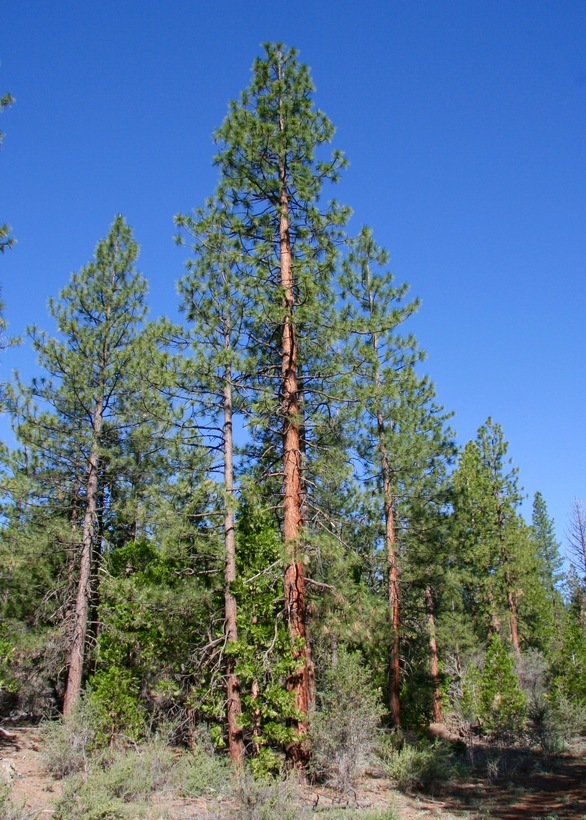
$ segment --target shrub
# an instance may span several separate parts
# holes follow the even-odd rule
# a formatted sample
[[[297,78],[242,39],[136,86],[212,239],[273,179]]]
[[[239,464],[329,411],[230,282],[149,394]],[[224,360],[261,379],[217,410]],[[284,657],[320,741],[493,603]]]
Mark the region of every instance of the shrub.
[[[392,751],[385,762],[386,776],[395,781],[398,789],[405,792],[419,791],[433,793],[439,792],[446,787],[449,782],[459,775],[459,769],[448,746],[440,742],[434,744],[422,743],[419,748],[407,743],[399,750]]]
[[[376,745],[380,709],[378,702],[378,694],[374,689],[357,655],[340,650],[335,664],[328,670],[323,691],[319,695],[319,710],[312,716],[310,737],[312,756],[312,768],[314,775],[344,793],[351,788],[360,766],[364,764]]]
[[[139,684],[128,670],[116,666],[98,672],[91,680],[91,687],[87,697],[94,711],[96,722],[96,729],[99,742],[113,746],[120,735],[126,740],[138,741],[145,736],[145,713],[138,696]]]
[[[230,770],[227,763],[197,748],[193,753],[184,753],[172,748],[159,738],[129,750],[116,750],[112,753],[96,756],[89,764],[84,776],[74,775],[65,783],[62,796],[57,805],[56,817],[62,820],[72,820],[82,817],[88,820],[101,820],[107,818],[138,818],[153,816],[148,798],[157,793],[165,792],[188,797],[208,793],[221,794],[230,786]]]
[[[56,778],[62,778],[74,773],[87,770],[90,756],[96,747],[96,720],[95,713],[91,705],[85,699],[81,699],[72,715],[67,718],[44,723],[42,727],[42,731],[44,738],[44,760],[47,771]]]
[[[173,768],[171,782],[175,791],[183,796],[190,797],[207,793],[218,794],[224,793],[230,788],[232,772],[227,760],[219,757],[201,748],[197,748],[192,752],[182,755]]]
[[[529,710],[530,723],[533,736],[546,754],[556,754],[562,752],[567,744],[579,742],[581,738],[586,737],[586,708],[562,695],[558,694],[553,700],[543,698],[539,701],[533,702]]]
[[[389,806],[381,809],[355,809],[349,808],[327,811],[327,820],[400,820],[401,815],[398,809],[393,806]]]
[[[281,820],[294,820],[312,815],[304,812],[303,808],[295,802],[295,783],[292,779],[284,780],[265,778],[255,780],[249,775],[245,775],[239,780],[235,793],[238,803],[238,810],[236,815],[239,820],[273,820],[277,818]]]

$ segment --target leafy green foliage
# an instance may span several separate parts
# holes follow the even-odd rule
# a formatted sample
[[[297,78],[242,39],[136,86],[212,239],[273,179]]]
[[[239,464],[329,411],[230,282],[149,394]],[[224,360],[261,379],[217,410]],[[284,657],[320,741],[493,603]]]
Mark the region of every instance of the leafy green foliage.
[[[555,665],[554,691],[557,696],[562,695],[579,706],[586,707],[586,632],[579,616],[575,611],[570,613],[569,621],[564,634],[564,638],[560,656]]]
[[[288,723],[296,714],[292,695],[283,688],[284,681],[295,667],[292,644],[283,616],[283,601],[280,540],[271,516],[249,503],[242,508],[239,518],[237,538],[237,555],[238,577],[233,586],[238,605],[238,643],[225,649],[237,658],[236,672],[241,682],[243,715],[242,720],[246,739],[258,760],[254,764],[257,774],[278,769],[282,761],[275,752],[294,740],[294,732]]]
[[[497,634],[492,635],[481,669],[474,663],[470,663],[462,684],[463,692],[460,705],[465,718],[472,723],[479,722],[483,730],[498,737],[520,736],[525,727],[527,715],[527,700],[520,687],[513,658]]]
[[[10,678],[10,662],[15,648],[12,643],[2,634],[4,630],[0,630],[0,693],[5,689],[10,689],[14,685]]]
[[[526,700],[519,686],[518,680],[514,670],[514,660],[503,644],[498,635],[493,635],[487,650],[484,667],[481,676],[480,707],[480,716],[484,725],[488,730],[498,734],[510,733],[517,734],[522,730],[526,717]]]
[[[430,793],[440,793],[448,787],[449,783],[458,777],[461,772],[461,764],[456,760],[452,751],[446,744],[439,742],[431,744],[422,740],[418,746],[406,742],[400,749],[391,751],[385,762],[386,775],[395,782],[399,790],[407,792],[420,791]]]
[[[187,709],[193,687],[204,683],[193,672],[186,674],[185,661],[201,638],[197,634],[197,624],[204,622],[213,610],[213,590],[206,590],[193,571],[192,557],[181,551],[160,549],[142,538],[110,553],[106,561],[99,613],[102,626],[97,645],[97,673],[90,679],[91,697],[103,716],[103,726],[114,735],[137,737],[143,735],[145,718],[158,723]]]
[[[95,711],[98,742],[108,742],[111,746],[120,735],[124,741],[137,741],[145,735],[145,718],[144,709],[139,699],[139,682],[128,669],[111,666],[92,677],[90,690],[87,696]]]

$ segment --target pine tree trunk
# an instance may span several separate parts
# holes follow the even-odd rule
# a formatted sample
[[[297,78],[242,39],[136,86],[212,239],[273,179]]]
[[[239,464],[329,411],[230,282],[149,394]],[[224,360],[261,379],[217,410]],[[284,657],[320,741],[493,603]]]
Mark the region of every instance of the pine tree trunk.
[[[506,593],[509,611],[509,618],[511,641],[516,654],[519,658],[521,654],[519,637],[517,608],[510,569],[509,557],[506,546],[505,525],[500,498],[498,491],[496,495],[497,505],[497,518],[500,544],[501,548],[501,559],[505,572]]]
[[[380,444],[383,469],[384,507],[385,521],[385,541],[388,581],[388,598],[391,628],[391,639],[389,663],[389,706],[391,722],[396,727],[400,727],[400,604],[397,560],[396,555],[394,517],[393,511],[390,469],[385,445],[381,437]],[[382,420],[379,415],[379,429]]]
[[[387,568],[388,598],[391,632],[389,663],[389,709],[392,726],[400,727],[400,603],[394,515],[392,478],[390,462],[385,437],[385,422],[382,411],[377,409],[377,420],[378,444],[380,454],[383,484],[385,531],[385,549]],[[375,368],[375,382],[378,389],[380,381],[378,358],[379,354],[377,333],[372,333],[372,344],[376,359]],[[369,295],[371,314],[374,306],[372,294]]]
[[[90,453],[86,486],[86,503],[82,531],[82,548],[80,564],[80,571],[77,589],[74,630],[68,660],[68,676],[63,708],[63,714],[68,717],[74,711],[81,693],[85,655],[85,647],[88,629],[88,616],[92,591],[92,577],[93,553],[97,527],[97,501],[98,497],[99,445],[102,427],[103,402],[100,398],[95,409],[93,424],[93,440]]]
[[[501,621],[498,615],[494,596],[491,590],[489,590],[485,599],[488,603],[490,616],[490,634],[495,634],[500,635],[501,627]]]
[[[509,585],[508,598],[510,623],[511,641],[515,652],[518,657],[521,657],[521,652],[518,627],[518,619],[516,603],[514,594],[510,586],[510,580],[508,572],[507,575],[507,582]]]
[[[78,535],[78,526],[79,504],[80,500],[79,495],[79,488],[76,475],[76,481],[74,494],[72,502],[72,507],[70,521],[72,536],[72,546],[67,561],[67,607],[69,610],[69,600],[73,598],[75,587],[75,582],[76,568],[79,550],[77,541]]]
[[[254,755],[256,756],[260,753],[261,747],[261,735],[260,724],[261,714],[260,709],[257,704],[259,699],[260,691],[258,680],[254,678],[251,685],[251,695],[252,717],[251,725],[252,741],[252,750]]]
[[[440,680],[435,626],[433,598],[431,588],[427,586],[425,592],[427,619],[429,637],[430,659],[430,671],[433,689],[433,697],[432,714],[434,723],[440,723],[443,721]]]
[[[224,379],[223,401],[224,407],[224,479],[226,500],[225,517],[225,587],[224,591],[225,607],[225,636],[228,643],[238,641],[236,600],[231,590],[231,585],[236,579],[235,520],[233,504],[233,420],[231,374],[230,368],[226,367]],[[230,761],[237,767],[241,767],[244,760],[244,750],[243,737],[240,721],[242,709],[241,704],[239,683],[235,670],[235,658],[229,654],[227,661],[226,676],[227,704],[228,742]],[[229,347],[229,337],[226,343]]]
[[[304,564],[299,541],[302,530],[302,511],[300,421],[297,348],[293,319],[294,297],[291,244],[288,216],[287,173],[284,164],[281,169],[280,224],[280,266],[284,313],[282,339],[282,383],[283,446],[284,495],[283,506],[283,532],[286,554],[286,564],[284,579],[285,610],[297,668],[287,681],[287,689],[295,694],[295,705],[301,717],[293,722],[300,739],[289,749],[289,756],[295,764],[305,763],[307,753],[304,738],[308,731],[309,691],[309,675],[307,655]]]

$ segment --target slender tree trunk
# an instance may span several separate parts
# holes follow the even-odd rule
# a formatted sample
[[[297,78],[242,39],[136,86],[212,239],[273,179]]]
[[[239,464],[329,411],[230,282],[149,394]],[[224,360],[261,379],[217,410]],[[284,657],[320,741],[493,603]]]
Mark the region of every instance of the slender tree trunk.
[[[511,640],[516,655],[520,657],[521,653],[519,636],[517,606],[510,569],[509,557],[506,546],[505,537],[505,527],[499,494],[497,493],[497,514],[499,538],[501,549],[501,559],[505,573],[506,592],[509,611],[509,617]]]
[[[75,588],[75,572],[79,550],[77,541],[78,533],[79,501],[80,503],[78,482],[76,481],[75,489],[72,502],[72,506],[70,522],[72,535],[72,544],[67,562],[67,591],[68,609],[69,607],[69,599],[73,597],[73,593]]]
[[[85,654],[85,647],[88,629],[88,618],[92,589],[92,576],[93,554],[97,525],[98,474],[99,470],[99,443],[101,434],[103,417],[103,402],[100,398],[95,409],[93,424],[93,440],[90,452],[86,488],[86,503],[82,531],[82,548],[75,609],[75,621],[68,662],[68,676],[63,708],[64,715],[69,716],[74,710],[81,693]]]
[[[490,589],[485,597],[485,601],[488,602],[490,618],[490,633],[500,635],[501,627],[501,621],[498,615],[493,593]]]
[[[392,724],[396,727],[400,727],[400,604],[393,504],[390,464],[384,438],[384,422],[379,411],[378,416],[379,440],[383,478],[385,529],[385,546],[387,566],[388,586],[388,598],[391,628],[391,639],[389,663],[389,707]]]
[[[293,319],[294,303],[294,290],[290,233],[288,216],[287,171],[284,164],[281,169],[280,220],[280,266],[284,313],[282,339],[282,383],[284,496],[283,505],[283,532],[286,554],[286,564],[284,579],[285,610],[297,668],[289,677],[286,688],[295,694],[295,705],[301,717],[295,721],[295,728],[299,735],[299,741],[291,746],[289,753],[294,763],[301,764],[305,762],[307,754],[304,738],[308,731],[309,691],[309,673],[307,653],[304,564],[299,541],[302,531],[301,448],[300,439],[300,419],[297,348]]]
[[[443,720],[439,668],[436,638],[433,597],[431,587],[427,586],[425,590],[425,595],[427,619],[429,639],[430,657],[430,671],[433,689],[433,699],[432,714],[434,723],[441,723]]]
[[[233,471],[233,419],[231,373],[229,365],[225,370],[223,394],[224,424],[224,480],[226,501],[224,525],[225,525],[225,587],[224,591],[225,607],[225,635],[227,643],[238,641],[236,600],[230,586],[236,579],[236,563]],[[235,658],[229,653],[226,671],[228,742],[230,760],[236,767],[241,767],[244,760],[244,750],[243,737],[240,721],[242,713],[239,683],[235,670]],[[227,333],[225,346],[229,347],[229,337]]]
[[[518,626],[518,617],[515,597],[510,585],[509,573],[507,571],[507,582],[509,586],[508,593],[509,614],[510,622],[511,641],[515,652],[519,658],[521,654]]]
[[[252,733],[252,749],[255,756],[259,754],[261,747],[261,741],[260,720],[261,716],[260,709],[257,704],[259,699],[260,691],[258,680],[254,678],[251,685],[252,719],[252,723],[251,727]]]
[[[389,661],[389,709],[392,726],[400,727],[400,613],[399,576],[396,549],[396,541],[393,500],[392,474],[385,436],[385,421],[380,407],[377,412],[378,447],[381,459],[383,486],[385,530],[385,550],[387,566],[388,599],[391,629],[391,637]],[[381,385],[378,367],[378,335],[372,333],[372,344],[375,356],[375,381],[377,388]],[[373,297],[369,294],[371,314],[373,310]]]

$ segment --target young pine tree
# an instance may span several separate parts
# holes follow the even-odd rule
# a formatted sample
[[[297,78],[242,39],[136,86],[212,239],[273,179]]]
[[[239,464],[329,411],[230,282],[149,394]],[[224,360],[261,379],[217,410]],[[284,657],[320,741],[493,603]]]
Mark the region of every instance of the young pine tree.
[[[190,323],[182,343],[189,346],[192,358],[183,368],[187,398],[199,420],[198,425],[212,457],[212,462],[222,474],[223,484],[222,506],[224,526],[224,628],[227,651],[225,655],[226,673],[226,704],[229,754],[234,765],[241,766],[244,754],[241,695],[233,647],[238,640],[237,600],[232,589],[237,576],[236,561],[236,498],[234,452],[234,416],[243,412],[246,371],[251,369],[252,345],[247,335],[247,318],[250,308],[250,298],[245,289],[249,281],[240,273],[247,265],[237,245],[225,228],[230,219],[220,201],[215,200],[191,216],[176,216],[176,223],[191,240],[194,256],[188,263],[188,271],[178,287],[183,298],[182,309]]]
[[[344,357],[349,374],[347,388],[352,410],[355,447],[363,475],[367,477],[376,494],[383,531],[390,633],[389,674],[389,707],[391,722],[398,727],[400,723],[400,693],[401,689],[400,638],[403,626],[399,577],[401,554],[413,533],[415,502],[417,498],[419,522],[423,520],[422,510],[431,507],[445,482],[443,471],[453,448],[445,429],[446,415],[435,403],[432,384],[417,374],[416,365],[423,357],[412,336],[403,335],[401,326],[417,308],[417,301],[404,303],[407,286],[395,286],[392,274],[380,271],[387,264],[388,254],[377,246],[370,230],[364,228],[353,243],[345,263],[342,280],[343,316],[347,339]],[[434,635],[430,640],[430,665],[437,684],[437,644]],[[427,595],[428,624],[433,625],[432,599]],[[420,528],[418,544],[424,534]],[[424,587],[434,581],[430,577]]]
[[[33,328],[31,334],[40,364],[48,375],[34,381],[28,394],[47,409],[38,416],[30,415],[17,431],[28,447],[55,460],[68,461],[76,470],[68,475],[71,487],[68,504],[75,498],[70,525],[79,542],[78,555],[72,567],[76,588],[71,639],[67,654],[67,681],[63,709],[66,716],[72,712],[80,695],[85,664],[90,608],[95,590],[97,561],[99,557],[101,518],[105,500],[102,473],[107,428],[116,428],[121,435],[134,424],[141,409],[141,379],[136,367],[142,359],[140,328],[145,315],[146,282],[134,269],[138,249],[122,216],[117,216],[105,240],[98,244],[93,260],[78,273],[74,274],[58,300],[50,300],[49,309],[58,326],[60,337],[53,338]]]
[[[544,605],[543,619],[547,637],[548,649],[553,647],[564,627],[564,607],[560,587],[563,580],[562,565],[562,559],[559,550],[559,544],[556,539],[553,520],[549,517],[545,500],[539,491],[534,496],[532,515],[531,535],[535,546],[535,555],[538,580],[542,593]]]
[[[515,653],[519,658],[522,644],[539,647],[542,629],[544,594],[534,540],[531,531],[520,517],[518,510],[521,500],[516,469],[511,469],[507,456],[508,448],[501,427],[490,419],[479,429],[476,439],[466,445],[453,478],[454,496],[454,552],[461,576],[464,609],[472,620],[478,639],[485,642],[489,634],[500,634],[503,623]]]

